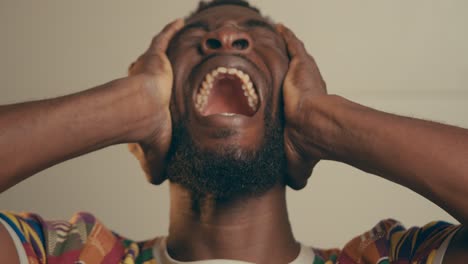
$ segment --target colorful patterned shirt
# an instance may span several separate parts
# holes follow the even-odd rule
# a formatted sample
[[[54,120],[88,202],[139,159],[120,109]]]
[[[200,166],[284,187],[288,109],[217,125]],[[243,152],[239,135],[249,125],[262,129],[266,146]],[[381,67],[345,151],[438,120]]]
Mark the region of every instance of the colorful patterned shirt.
[[[17,248],[21,263],[40,264],[54,264],[63,263],[80,264],[111,263],[132,264],[136,263],[147,264],[210,263],[234,263],[238,264],[247,262],[228,260],[218,260],[187,262],[180,262],[171,258],[167,252],[164,238],[156,238],[148,241],[138,242],[125,238],[111,231],[92,215],[88,213],[76,213],[70,221],[45,221],[39,215],[28,213],[16,214],[8,212],[0,212],[0,224],[4,225],[10,233]],[[398,264],[409,263],[422,263],[435,264],[442,263],[442,259],[450,239],[461,227],[444,222],[432,222],[420,228],[414,227],[406,230],[398,221],[388,219],[378,223],[375,227],[350,241],[341,249],[324,249],[302,246],[299,256],[291,263],[298,264],[306,263],[321,264],[394,263]]]

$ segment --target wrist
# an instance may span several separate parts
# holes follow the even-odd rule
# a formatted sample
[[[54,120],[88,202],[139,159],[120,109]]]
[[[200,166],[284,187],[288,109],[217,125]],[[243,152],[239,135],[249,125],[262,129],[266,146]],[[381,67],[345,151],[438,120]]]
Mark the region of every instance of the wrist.
[[[348,151],[345,136],[347,133],[343,117],[344,118],[349,110],[351,102],[338,95],[328,95],[315,96],[305,101],[304,109],[308,110],[303,112],[303,119],[304,129],[308,130],[301,133],[302,134],[309,135],[313,143],[313,152],[318,153],[322,159],[342,161],[347,155]]]
[[[143,75],[135,75],[124,78],[115,80],[105,85],[110,89],[104,88],[106,95],[110,97],[108,106],[110,110],[108,119],[111,120],[110,124],[114,124],[114,128],[117,133],[117,140],[121,143],[138,142],[145,138],[152,123],[154,123],[156,109],[154,98],[149,96],[145,87],[148,81],[148,77]]]
[[[80,123],[90,125],[86,130],[93,134],[96,140],[102,141],[109,145],[122,143],[135,142],[139,137],[138,131],[141,131],[149,119],[147,112],[147,99],[141,89],[144,79],[140,76],[131,76],[112,81],[70,97],[70,100],[76,101],[83,106],[80,116]]]
[[[165,128],[163,124],[171,123],[169,107],[169,101],[162,100],[155,83],[154,76],[143,74],[138,74],[119,80],[122,94],[120,97],[124,99],[120,115],[122,124],[125,126],[125,143],[146,141],[151,140],[157,135],[162,132],[161,130]]]

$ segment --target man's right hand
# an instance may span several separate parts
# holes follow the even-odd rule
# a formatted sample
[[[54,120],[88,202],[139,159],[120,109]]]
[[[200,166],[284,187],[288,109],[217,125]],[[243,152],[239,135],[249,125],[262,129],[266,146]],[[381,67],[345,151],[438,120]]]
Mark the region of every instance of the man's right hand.
[[[32,175],[49,167],[69,159],[115,144],[137,142],[131,148],[143,164],[153,183],[163,182],[164,161],[171,139],[171,118],[169,109],[173,80],[171,65],[165,53],[171,38],[183,25],[183,20],[177,20],[167,26],[154,38],[150,47],[131,67],[129,77],[120,79],[71,95],[45,100],[0,106],[0,156],[0,193]]]
[[[165,179],[164,171],[165,159],[171,143],[172,127],[169,107],[173,83],[173,73],[171,65],[166,53],[169,44],[174,35],[183,27],[184,23],[183,19],[179,19],[167,25],[158,35],[154,37],[149,49],[142,55],[130,66],[129,71],[130,78],[137,78],[140,84],[137,88],[144,95],[140,103],[144,105],[143,109],[144,115],[149,122],[148,127],[139,131],[134,131],[131,136],[131,141],[136,142],[129,145],[129,149],[137,158],[140,162],[147,176],[151,183],[156,184],[162,183]]]
[[[284,114],[286,119],[284,137],[285,148],[288,164],[288,171],[287,184],[294,189],[301,189],[305,187],[308,179],[311,175],[313,167],[324,157],[324,153],[316,145],[310,133],[304,133],[304,131],[313,131],[308,121],[311,111],[309,102],[322,96],[327,96],[326,85],[314,59],[307,51],[302,41],[296,37],[294,33],[288,28],[282,24],[278,24],[277,28],[285,42],[290,60],[289,67],[283,85]]]
[[[32,175],[40,171],[63,161],[115,144],[127,142],[140,142],[131,148],[143,164],[147,165],[146,172],[151,176],[152,182],[162,182],[163,163],[171,141],[171,119],[169,109],[173,80],[171,65],[165,53],[172,36],[183,26],[183,20],[177,20],[165,27],[161,33],[154,38],[150,47],[130,68],[130,77],[116,80],[79,93],[47,100],[0,106],[0,193]],[[0,263],[20,263],[14,249],[14,244],[6,229],[0,223]]]

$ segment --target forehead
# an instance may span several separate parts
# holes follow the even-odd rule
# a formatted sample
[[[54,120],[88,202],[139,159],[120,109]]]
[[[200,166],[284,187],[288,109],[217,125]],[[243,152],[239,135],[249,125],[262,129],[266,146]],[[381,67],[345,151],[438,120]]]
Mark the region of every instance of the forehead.
[[[224,21],[239,21],[253,19],[270,22],[257,12],[249,8],[241,6],[233,5],[222,5],[220,6],[212,7],[202,11],[192,16],[187,20],[187,24],[195,22],[202,21],[209,23],[221,23]]]

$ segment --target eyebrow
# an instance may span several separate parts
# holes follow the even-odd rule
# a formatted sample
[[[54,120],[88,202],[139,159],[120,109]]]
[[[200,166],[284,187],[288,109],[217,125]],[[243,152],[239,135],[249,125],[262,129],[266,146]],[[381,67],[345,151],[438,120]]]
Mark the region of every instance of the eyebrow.
[[[241,25],[242,26],[249,28],[258,27],[266,29],[276,34],[277,33],[276,29],[272,24],[262,20],[256,19],[249,19],[249,20],[242,22]],[[187,25],[179,31],[177,35],[181,35],[185,32],[191,29],[201,29],[208,32],[210,29],[210,27],[208,23],[204,21],[196,21]]]
[[[179,35],[180,35],[187,31],[191,29],[201,29],[205,31],[209,31],[210,27],[209,27],[208,23],[207,23],[203,21],[198,21],[186,25],[176,34]]]
[[[262,20],[254,19],[250,19],[242,23],[243,26],[250,27],[250,28],[254,27],[258,27],[266,29],[276,34],[277,33],[276,29],[272,24]]]

